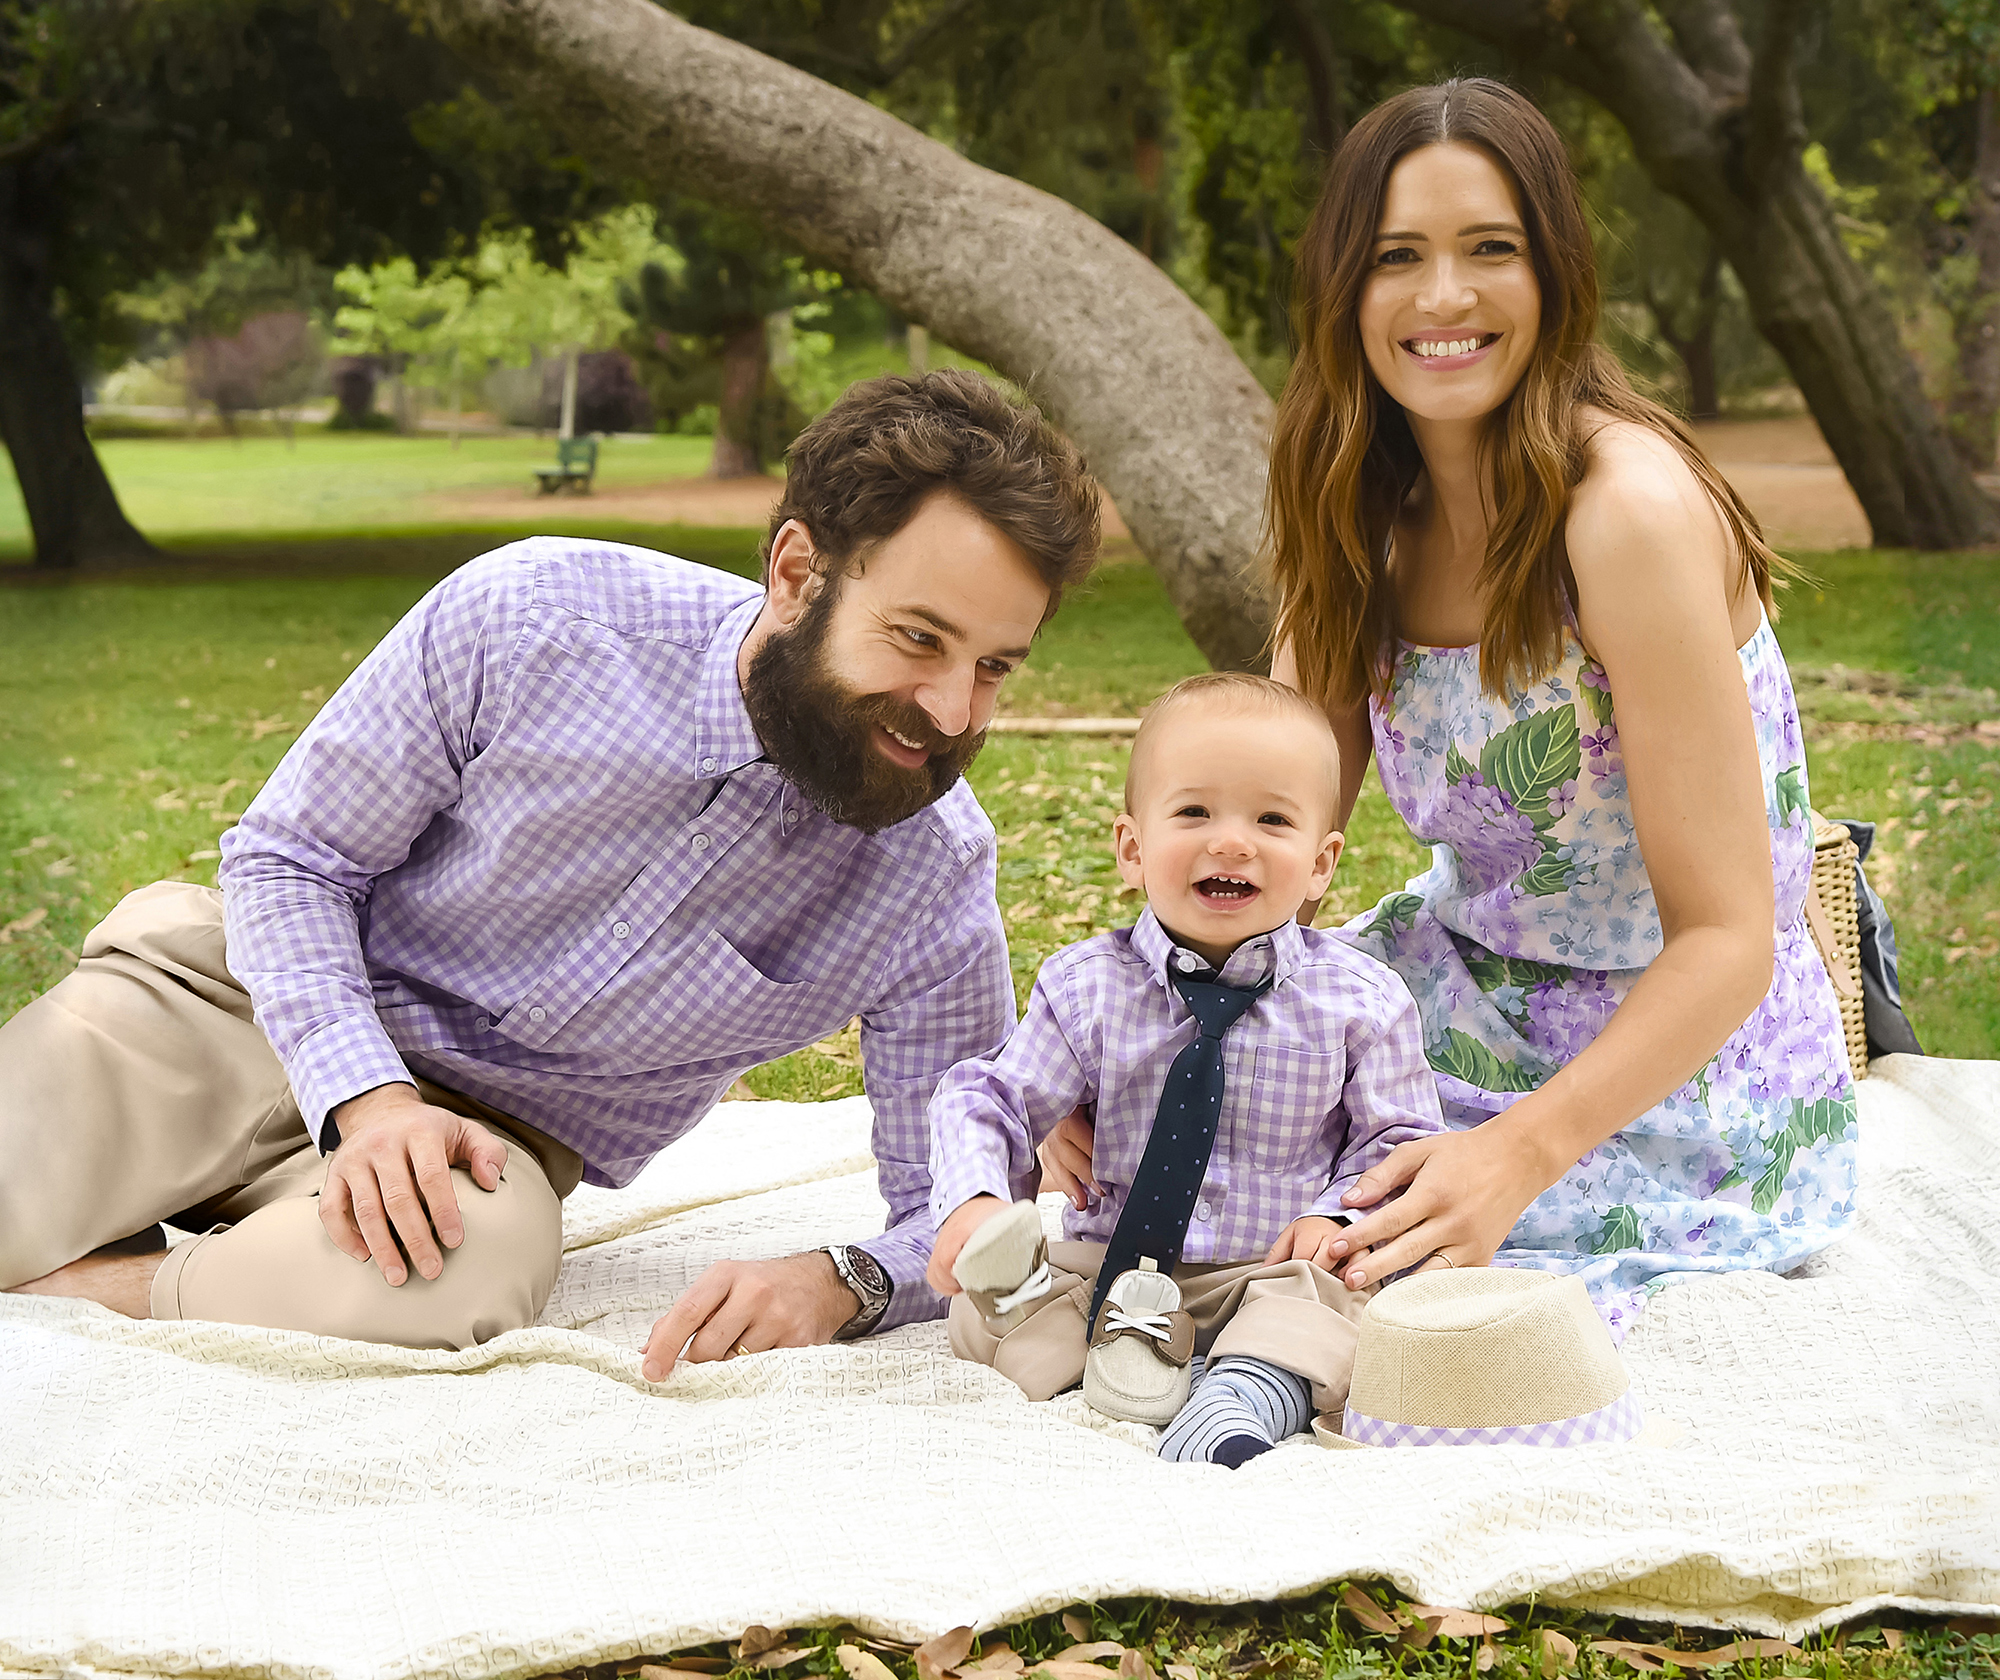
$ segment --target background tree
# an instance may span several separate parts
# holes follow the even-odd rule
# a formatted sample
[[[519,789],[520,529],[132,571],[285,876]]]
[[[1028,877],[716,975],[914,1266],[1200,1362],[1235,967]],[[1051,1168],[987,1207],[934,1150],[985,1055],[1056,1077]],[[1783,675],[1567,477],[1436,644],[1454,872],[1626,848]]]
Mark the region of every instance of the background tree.
[[[0,12],[0,429],[28,511],[38,565],[60,567],[145,556],[153,550],[122,512],[83,429],[80,368],[98,346],[129,348],[133,330],[112,301],[161,274],[197,271],[222,229],[250,213],[273,247],[330,267],[397,254],[428,260],[497,217],[538,228],[555,251],[567,228],[622,196],[525,116],[504,116],[468,86],[463,69],[385,0],[16,0]]]
[[[1213,664],[1243,667],[1263,659],[1270,603],[1254,565],[1271,403],[1210,319],[1145,255],[1072,206],[970,162],[871,105],[639,0],[430,0],[424,14],[450,47],[616,172],[739,210],[1034,392],[1085,452],[1164,580],[1184,623]]]
[[[646,263],[624,295],[624,308],[644,326],[684,342],[677,350],[717,362],[715,443],[709,472],[716,478],[755,476],[783,451],[804,421],[773,375],[770,345],[771,320],[817,300],[824,289],[797,257],[777,247],[763,228],[746,217],[682,200],[669,211],[664,221],[679,260],[677,273],[659,260]]]

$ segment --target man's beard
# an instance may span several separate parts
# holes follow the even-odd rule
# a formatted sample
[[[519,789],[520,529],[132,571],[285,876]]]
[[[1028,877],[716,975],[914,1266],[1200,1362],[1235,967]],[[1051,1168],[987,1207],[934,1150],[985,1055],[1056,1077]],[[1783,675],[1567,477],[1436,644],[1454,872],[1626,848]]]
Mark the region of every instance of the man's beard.
[[[818,809],[837,822],[872,834],[909,818],[947,793],[984,743],[984,730],[945,737],[921,708],[886,694],[860,694],[827,669],[824,656],[838,586],[815,598],[791,628],[774,632],[752,658],[743,685],[746,708],[767,757]],[[932,754],[924,765],[908,769],[891,762],[873,740],[882,725],[923,746]]]

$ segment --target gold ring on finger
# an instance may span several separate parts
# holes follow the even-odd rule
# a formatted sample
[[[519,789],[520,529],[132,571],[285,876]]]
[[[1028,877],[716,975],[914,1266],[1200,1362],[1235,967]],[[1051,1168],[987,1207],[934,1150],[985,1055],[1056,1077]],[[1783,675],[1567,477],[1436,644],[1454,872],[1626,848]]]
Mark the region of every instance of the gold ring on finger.
[[[751,1352],[746,1345],[739,1341],[732,1350],[731,1357],[746,1356]]]

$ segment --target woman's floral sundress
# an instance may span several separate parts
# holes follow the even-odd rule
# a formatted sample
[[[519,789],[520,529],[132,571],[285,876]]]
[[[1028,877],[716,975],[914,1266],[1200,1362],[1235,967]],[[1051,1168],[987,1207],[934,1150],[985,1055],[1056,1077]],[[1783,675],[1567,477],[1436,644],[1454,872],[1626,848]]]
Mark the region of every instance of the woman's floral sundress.
[[[1560,667],[1530,688],[1499,700],[1481,690],[1477,648],[1404,647],[1387,700],[1370,705],[1374,747],[1387,796],[1415,835],[1434,848],[1431,868],[1342,930],[1359,947],[1393,966],[1415,994],[1447,1121],[1465,1128],[1507,1107],[1592,1042],[1663,942],[1658,915],[1634,830],[1608,679],[1572,639]],[[1586,1157],[1523,1213],[1495,1262],[1580,1275],[1614,1334],[1621,1339],[1652,1290],[1693,1275],[1736,1269],[1788,1270],[1830,1242],[1851,1216],[1856,1180],[1856,1112],[1836,1003],[1801,914],[1813,855],[1805,761],[1793,690],[1768,620],[1740,650],[1766,793],[1776,885],[1776,959],[1772,990],[1706,1069]]]

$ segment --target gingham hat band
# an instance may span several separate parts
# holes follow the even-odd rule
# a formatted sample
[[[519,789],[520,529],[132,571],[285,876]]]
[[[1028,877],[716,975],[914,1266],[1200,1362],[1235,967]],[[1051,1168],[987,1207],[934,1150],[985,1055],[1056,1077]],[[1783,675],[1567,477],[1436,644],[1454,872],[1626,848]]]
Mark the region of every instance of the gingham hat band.
[[[1374,1447],[1513,1445],[1560,1447],[1622,1443],[1636,1439],[1645,1424],[1643,1410],[1636,1394],[1629,1390],[1610,1403],[1587,1413],[1551,1421],[1501,1426],[1457,1428],[1382,1420],[1357,1411],[1350,1405],[1345,1411],[1341,1433],[1349,1443]]]

